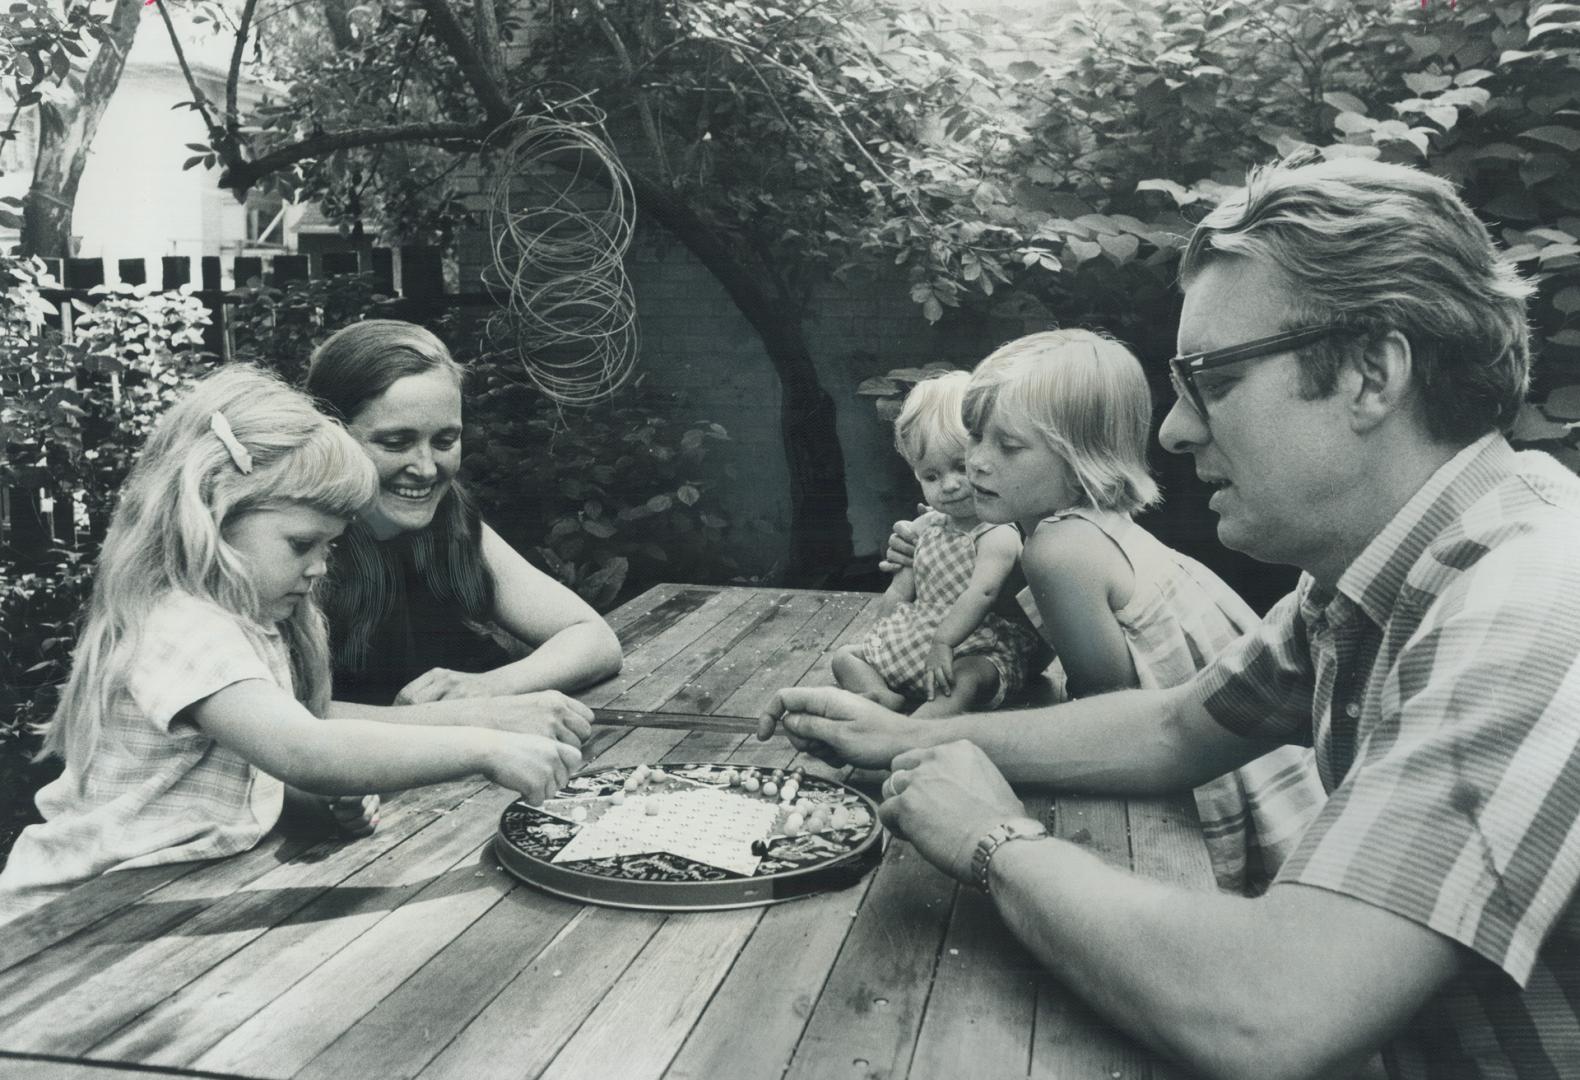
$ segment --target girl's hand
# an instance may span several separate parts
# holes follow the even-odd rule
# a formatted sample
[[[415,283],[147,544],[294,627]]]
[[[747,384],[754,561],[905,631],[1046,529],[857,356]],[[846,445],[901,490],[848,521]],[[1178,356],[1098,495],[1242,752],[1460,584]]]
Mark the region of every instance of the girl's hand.
[[[478,702],[479,716],[473,723],[513,733],[540,736],[579,748],[590,735],[594,713],[589,707],[559,691],[549,690],[488,699]]]
[[[499,684],[494,672],[468,673],[441,668],[433,668],[410,682],[396,695],[393,704],[398,705],[416,704],[441,700],[500,696],[511,693],[510,688]]]
[[[935,641],[929,652],[924,671],[924,682],[929,702],[940,694],[946,695],[952,692],[953,680],[952,647]]]
[[[562,742],[535,735],[498,731],[484,731],[488,744],[481,771],[494,783],[518,793],[531,805],[539,805],[565,785],[572,770],[581,765],[582,757],[579,749]]]
[[[885,555],[878,565],[881,571],[894,573],[913,564],[916,543],[929,514],[934,513],[927,504],[920,502],[917,506],[918,518],[913,521],[896,521],[887,542]]]
[[[332,833],[349,838],[360,838],[371,834],[378,823],[379,795],[328,796],[312,793],[287,785],[285,817],[299,828],[305,827],[315,833]]]
[[[372,834],[379,822],[380,798],[376,793],[362,796],[325,796],[327,809],[340,833],[350,838],[361,838]]]

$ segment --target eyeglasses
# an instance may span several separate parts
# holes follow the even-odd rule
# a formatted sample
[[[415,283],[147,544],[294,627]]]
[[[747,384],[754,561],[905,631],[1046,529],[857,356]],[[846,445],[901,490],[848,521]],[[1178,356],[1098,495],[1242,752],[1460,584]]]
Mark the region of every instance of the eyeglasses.
[[[1313,343],[1339,332],[1342,326],[1322,325],[1301,328],[1216,350],[1177,355],[1169,360],[1171,383],[1177,398],[1187,401],[1203,421],[1207,420],[1207,408],[1194,378],[1200,372],[1227,365],[1281,354]]]

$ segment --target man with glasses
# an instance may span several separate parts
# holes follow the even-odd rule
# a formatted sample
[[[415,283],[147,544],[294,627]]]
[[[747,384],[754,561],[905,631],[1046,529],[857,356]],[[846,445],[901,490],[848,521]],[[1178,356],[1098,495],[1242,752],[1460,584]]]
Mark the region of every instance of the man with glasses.
[[[882,817],[941,869],[989,891],[1005,920],[1039,959],[1120,1026],[1209,1076],[1341,1076],[1378,1063],[1398,1077],[1580,1077],[1580,827],[1580,561],[1570,553],[1580,529],[1580,481],[1543,454],[1515,454],[1504,438],[1528,387],[1526,300],[1530,292],[1447,181],[1401,166],[1344,159],[1263,169],[1196,228],[1182,265],[1185,299],[1172,375],[1178,397],[1159,431],[1164,448],[1193,456],[1226,546],[1304,570],[1296,590],[1190,683],[1168,691],[1126,691],[1044,709],[915,722],[833,689],[783,689],[761,724],[831,759],[891,769]],[[1328,801],[1261,898],[1177,891],[1109,867],[1026,818],[1007,781],[1038,782],[1077,792],[1140,794],[1186,789],[1285,742],[1314,746]]]

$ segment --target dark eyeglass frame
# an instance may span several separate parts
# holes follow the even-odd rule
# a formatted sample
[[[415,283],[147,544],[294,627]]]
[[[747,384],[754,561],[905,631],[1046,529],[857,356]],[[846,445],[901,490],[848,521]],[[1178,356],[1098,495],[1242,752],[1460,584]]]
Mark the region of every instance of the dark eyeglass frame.
[[[1200,418],[1206,420],[1209,414],[1194,377],[1201,372],[1244,361],[1268,357],[1297,349],[1336,334],[1345,328],[1329,324],[1303,327],[1216,350],[1176,355],[1169,360],[1170,372],[1176,396],[1189,402]]]

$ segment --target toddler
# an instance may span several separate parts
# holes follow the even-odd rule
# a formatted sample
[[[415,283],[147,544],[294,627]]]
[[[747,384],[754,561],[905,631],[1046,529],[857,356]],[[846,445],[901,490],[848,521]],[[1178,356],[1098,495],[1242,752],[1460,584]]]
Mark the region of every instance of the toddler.
[[[931,518],[919,538],[913,566],[897,574],[886,595],[887,612],[861,643],[837,651],[832,669],[839,684],[894,709],[921,700],[915,716],[940,716],[995,707],[1024,681],[1027,657],[1036,645],[1028,630],[990,611],[1015,566],[1021,543],[1012,528],[979,521],[965,470],[967,436],[960,417],[968,374],[952,372],[920,382],[910,392],[895,423],[896,446],[920,482],[926,501],[940,513]]]

